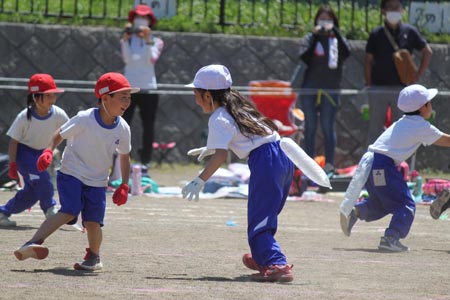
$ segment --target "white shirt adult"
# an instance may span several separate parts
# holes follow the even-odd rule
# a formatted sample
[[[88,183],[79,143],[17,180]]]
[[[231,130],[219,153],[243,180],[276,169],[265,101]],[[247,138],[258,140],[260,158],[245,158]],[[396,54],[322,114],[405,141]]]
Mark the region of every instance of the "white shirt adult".
[[[103,187],[107,186],[109,173],[112,162],[112,158],[116,149],[119,154],[128,154],[131,150],[131,142],[130,127],[123,118],[117,117],[117,122],[109,127],[102,122],[99,111],[96,107],[80,112],[61,127],[60,135],[67,140],[66,146],[64,150],[60,171],[64,173],[75,177],[88,186],[99,187]]]
[[[64,110],[55,105],[53,105],[48,115],[44,117],[41,117],[32,110],[30,120],[27,119],[27,109],[22,110],[17,116],[7,132],[7,135],[21,143],[33,149],[40,150],[45,149],[48,145],[53,135],[63,124],[70,119]]]
[[[153,89],[157,89],[157,83],[155,71],[155,64],[159,58],[164,45],[163,40],[155,36],[151,36],[151,43],[147,44],[143,39],[133,34],[127,41],[121,39],[121,47],[123,60],[125,64],[125,70],[124,74],[132,86],[138,87],[143,91]]]
[[[386,129],[372,145],[370,145],[368,149],[373,152],[383,154],[393,159],[396,165],[407,159],[413,155],[420,145],[428,146],[437,141],[443,134],[441,131],[426,120],[422,116],[416,115],[405,115],[387,129]]]
[[[253,135],[250,139],[244,136],[240,131],[234,119],[227,111],[225,107],[219,107],[210,116],[208,124],[208,130],[207,149],[230,149],[241,159],[247,158],[251,151],[266,143],[273,142],[279,140],[280,138],[279,134],[275,131],[266,136],[261,136]],[[266,131],[271,132],[269,128]]]

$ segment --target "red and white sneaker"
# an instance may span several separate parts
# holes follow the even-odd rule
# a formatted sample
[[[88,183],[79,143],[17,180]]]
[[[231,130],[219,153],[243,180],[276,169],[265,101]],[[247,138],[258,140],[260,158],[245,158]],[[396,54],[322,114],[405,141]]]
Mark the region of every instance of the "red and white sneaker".
[[[48,256],[49,252],[48,248],[40,244],[32,242],[27,242],[22,246],[18,249],[14,251],[14,253],[15,257],[19,260],[24,260],[28,258],[32,258],[42,260],[40,259],[44,259]]]
[[[270,266],[266,269],[257,274],[252,274],[250,277],[252,280],[260,282],[290,282],[294,279],[292,270],[293,266],[294,265],[290,265],[286,264],[288,265],[274,265]]]
[[[86,248],[86,254],[83,261],[74,264],[74,269],[77,270],[82,270],[95,271],[100,270],[104,267],[103,266],[100,260],[100,256],[92,252],[91,252],[90,248]]]

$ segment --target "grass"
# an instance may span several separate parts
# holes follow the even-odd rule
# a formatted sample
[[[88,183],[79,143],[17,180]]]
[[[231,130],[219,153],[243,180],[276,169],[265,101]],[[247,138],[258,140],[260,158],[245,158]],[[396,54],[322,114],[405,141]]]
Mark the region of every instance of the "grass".
[[[217,33],[244,35],[288,37],[301,37],[312,30],[312,19],[322,1],[306,1],[226,0],[224,22],[228,25],[222,26],[218,25],[220,20],[220,1],[194,0],[177,0],[177,15],[169,19],[160,18],[157,29],[161,31]],[[0,21],[9,22],[19,22],[39,24],[57,24],[81,26],[88,25],[96,25],[116,27],[123,27],[129,10],[135,1],[129,0],[62,0],[58,1],[42,0],[19,1],[15,0],[1,0],[0,5]],[[353,8],[350,1],[329,1],[331,6],[337,13],[340,20],[340,29],[349,39],[366,40],[370,30],[380,24],[381,19],[378,5],[360,6],[356,3]],[[429,41],[435,43],[450,43],[450,34],[434,34],[423,32]]]

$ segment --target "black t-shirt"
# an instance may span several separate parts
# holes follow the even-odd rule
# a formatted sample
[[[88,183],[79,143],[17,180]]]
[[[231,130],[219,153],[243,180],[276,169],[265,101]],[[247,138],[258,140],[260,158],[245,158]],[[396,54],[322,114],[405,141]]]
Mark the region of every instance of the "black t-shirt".
[[[304,42],[300,48],[299,57],[307,66],[302,87],[313,88],[318,88],[339,89],[342,76],[342,68],[344,61],[350,56],[350,47],[347,40],[342,36],[339,30],[334,26],[331,35],[315,34],[311,33],[306,36]],[[337,39],[338,45],[338,57],[337,68],[332,69],[328,66],[329,54],[329,38],[334,35]]]
[[[369,37],[366,47],[366,53],[370,53],[373,55],[374,59],[371,72],[372,76],[372,84],[377,85],[397,85],[402,86],[404,85],[400,80],[392,57],[394,49],[386,36],[382,25],[372,31]],[[401,24],[395,31],[388,27],[387,27],[394,39],[400,49],[407,49],[411,54],[415,48],[415,50],[420,51],[427,45],[427,41],[423,37],[416,28],[408,24]]]

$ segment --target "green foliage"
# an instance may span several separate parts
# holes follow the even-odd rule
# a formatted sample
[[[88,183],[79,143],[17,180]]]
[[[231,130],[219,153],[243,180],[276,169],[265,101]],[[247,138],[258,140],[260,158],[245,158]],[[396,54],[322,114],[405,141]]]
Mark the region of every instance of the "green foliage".
[[[282,1],[260,0],[226,0],[224,21],[226,25],[220,27],[220,0],[177,0],[177,9],[178,13],[174,18],[160,20],[156,29],[161,31],[217,33],[264,36],[291,37],[299,37],[312,30],[314,16],[322,1],[304,1],[288,0]],[[86,25],[97,25],[117,27],[123,27],[127,19],[127,15],[134,2],[133,0],[67,0],[61,1],[39,0],[24,1],[10,0],[2,0],[0,10],[0,21],[33,23],[38,24],[57,24],[81,26]],[[370,30],[381,24],[381,16],[378,4],[365,6],[357,3],[365,1],[327,1],[337,13],[340,21],[340,29],[349,39],[366,40]],[[431,43],[450,43],[450,34],[432,34],[421,30]]]

